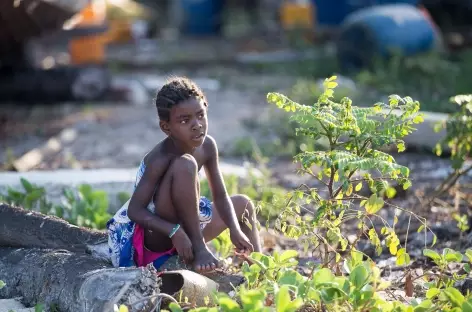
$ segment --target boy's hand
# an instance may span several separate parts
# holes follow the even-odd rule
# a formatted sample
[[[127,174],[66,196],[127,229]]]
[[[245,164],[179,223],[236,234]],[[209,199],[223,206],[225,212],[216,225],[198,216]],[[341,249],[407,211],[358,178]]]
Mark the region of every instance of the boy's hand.
[[[237,230],[231,230],[230,233],[230,237],[233,244],[234,244],[238,251],[243,253],[247,252],[251,252],[254,250],[253,246],[250,242],[246,235],[239,229]]]
[[[185,232],[182,228],[179,228],[175,234],[171,238],[173,245],[176,249],[179,256],[187,263],[192,263],[194,256],[192,246],[192,244],[189,238]]]

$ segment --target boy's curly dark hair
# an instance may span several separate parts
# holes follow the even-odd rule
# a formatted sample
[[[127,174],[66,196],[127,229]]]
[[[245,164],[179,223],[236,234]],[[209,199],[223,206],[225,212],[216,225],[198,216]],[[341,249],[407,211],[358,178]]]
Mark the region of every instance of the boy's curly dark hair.
[[[158,92],[156,96],[155,103],[158,113],[159,119],[165,121],[169,121],[170,115],[170,110],[172,106],[176,105],[181,102],[189,99],[193,97],[197,99],[203,100],[206,107],[208,106],[206,97],[200,88],[191,80],[187,78],[183,77],[173,77],[165,83],[162,87]]]

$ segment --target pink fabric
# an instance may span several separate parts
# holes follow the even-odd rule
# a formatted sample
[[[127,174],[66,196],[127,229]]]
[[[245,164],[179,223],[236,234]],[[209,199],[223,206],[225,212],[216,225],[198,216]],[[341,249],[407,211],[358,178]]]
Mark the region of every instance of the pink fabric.
[[[174,252],[175,248],[169,250],[164,252],[154,252],[147,249],[144,245],[144,229],[139,225],[135,223],[135,228],[132,240],[132,243],[135,251],[134,258],[135,262],[138,267],[146,266],[162,256],[170,254]]]

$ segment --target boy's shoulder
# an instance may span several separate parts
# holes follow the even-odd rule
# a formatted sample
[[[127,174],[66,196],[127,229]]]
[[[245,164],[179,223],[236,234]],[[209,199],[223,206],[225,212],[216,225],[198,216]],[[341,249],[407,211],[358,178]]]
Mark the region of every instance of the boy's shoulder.
[[[205,153],[212,153],[217,152],[217,145],[216,141],[212,136],[208,135],[207,135],[203,144],[203,148]]]
[[[172,159],[171,155],[165,151],[162,147],[163,146],[159,144],[147,154],[145,162],[147,167],[158,168],[168,165]]]

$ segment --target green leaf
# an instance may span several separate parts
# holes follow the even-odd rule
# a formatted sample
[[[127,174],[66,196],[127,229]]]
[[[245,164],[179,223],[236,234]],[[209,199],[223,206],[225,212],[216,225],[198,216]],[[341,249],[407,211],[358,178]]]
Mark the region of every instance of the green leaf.
[[[358,265],[351,273],[349,277],[350,282],[358,289],[361,289],[368,281],[369,274],[367,270],[364,265]]]
[[[297,257],[298,256],[298,252],[294,250],[285,250],[280,256],[280,262],[283,263],[291,259],[293,259]]]
[[[396,255],[397,259],[396,258],[396,263],[398,266],[407,265],[410,263],[410,257],[405,248],[402,248],[398,250]]]
[[[170,308],[171,312],[181,312],[183,311],[181,307],[176,303],[175,302],[171,302],[169,305],[169,310]]]
[[[253,252],[250,256],[251,260],[263,270],[267,270],[267,269],[272,267],[275,265],[273,259],[268,257],[261,253],[257,252]]]
[[[426,293],[426,298],[431,299],[435,297],[440,294],[440,289],[436,288],[430,288]]]
[[[422,123],[424,120],[422,115],[418,115],[413,118],[413,123],[418,124],[418,123]]]
[[[25,198],[25,200],[32,202],[34,202],[40,199],[44,194],[43,190],[39,189],[33,189]]]
[[[449,248],[445,248],[443,251],[443,255],[445,260],[448,262],[461,262],[463,258],[462,254]]]
[[[398,152],[402,152],[406,150],[406,148],[404,142],[399,143],[397,144]]]
[[[255,311],[261,309],[264,305],[266,294],[266,292],[262,289],[250,289],[252,290],[248,290],[240,291],[240,296],[242,304],[243,304],[244,310],[249,311],[247,310]]]
[[[314,273],[313,280],[313,281],[315,284],[326,283],[330,282],[334,280],[334,276],[330,269],[324,268],[322,268]]]
[[[374,214],[378,212],[384,206],[384,202],[382,198],[379,198],[376,194],[372,194],[365,204],[365,208],[367,213],[370,214]]]
[[[20,181],[23,187],[27,193],[31,192],[33,190],[33,186],[32,185],[29,181],[24,178],[20,178]]]
[[[397,192],[395,188],[392,187],[388,187],[386,190],[386,196],[390,199],[394,198]]]
[[[406,190],[412,186],[412,182],[409,180],[408,180],[402,185],[404,186],[402,186],[404,190]]]
[[[327,82],[325,85],[325,86],[327,89],[331,89],[336,88],[338,84],[335,82]]]
[[[432,259],[432,260],[436,262],[441,260],[441,256],[435,251],[430,249],[424,249],[423,251],[423,255],[427,257]]]
[[[416,312],[426,312],[431,311],[431,309],[433,306],[433,302],[430,300],[423,300],[421,303],[414,307],[413,311]]]
[[[279,291],[276,295],[275,301],[276,305],[276,311],[279,312],[286,312],[287,307],[289,304],[291,300],[288,286],[287,285],[283,285],[279,290]]]
[[[358,192],[362,189],[363,185],[362,182],[359,182],[355,187],[355,191]]]
[[[293,286],[300,288],[303,283],[305,282],[306,278],[295,270],[287,270],[282,273],[282,274],[278,280],[278,282],[280,286],[284,285]],[[298,290],[302,290],[304,289],[300,289]]]
[[[337,287],[328,287],[324,288],[320,291],[321,297],[322,298],[324,302],[329,303],[338,299],[345,297],[346,295],[342,290]]]
[[[91,185],[87,184],[81,184],[78,188],[79,193],[83,196],[84,199],[87,200],[91,198],[92,190],[92,189]]]
[[[461,307],[465,300],[464,296],[460,293],[460,291],[453,287],[449,287],[444,290],[444,293],[449,300],[453,307]]]
[[[0,281],[0,289],[1,289],[6,286],[5,282],[1,280]]]
[[[472,249],[467,249],[465,253],[465,254],[468,259],[468,261],[472,263]]]
[[[292,312],[298,311],[303,305],[304,303],[303,299],[299,298],[296,298],[296,299],[290,302],[288,306],[287,306],[285,311]]]
[[[357,264],[361,264],[363,260],[363,253],[356,250],[352,250],[351,253],[352,260],[357,266]],[[374,230],[375,232],[375,229]]]
[[[237,302],[228,297],[225,296],[218,299],[218,302],[223,311],[232,312],[237,312],[241,311],[241,309]]]
[[[370,228],[368,234],[372,244],[375,246],[375,249],[378,256],[382,253],[382,247],[380,239],[375,229],[374,228]]]
[[[472,312],[472,298],[471,298],[468,300],[463,302],[462,305],[462,312]]]

